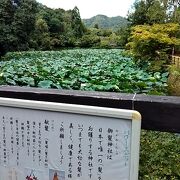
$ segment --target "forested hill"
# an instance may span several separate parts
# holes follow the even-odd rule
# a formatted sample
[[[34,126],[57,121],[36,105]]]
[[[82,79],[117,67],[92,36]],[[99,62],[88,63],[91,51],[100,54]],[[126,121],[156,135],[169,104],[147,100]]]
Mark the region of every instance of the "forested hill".
[[[126,18],[120,16],[112,17],[108,17],[104,15],[98,15],[96,16],[95,16],[89,19],[83,19],[84,24],[88,27],[93,27],[98,26],[99,28],[110,29],[116,29],[121,28],[127,26],[128,22]]]
[[[4,55],[6,52],[13,51],[39,50],[49,50],[75,46],[75,42],[82,37],[85,32],[85,28],[81,20],[79,9],[75,6],[74,9],[66,11],[63,9],[52,9],[45,6],[39,3],[35,0],[1,0],[0,7],[0,56]]]

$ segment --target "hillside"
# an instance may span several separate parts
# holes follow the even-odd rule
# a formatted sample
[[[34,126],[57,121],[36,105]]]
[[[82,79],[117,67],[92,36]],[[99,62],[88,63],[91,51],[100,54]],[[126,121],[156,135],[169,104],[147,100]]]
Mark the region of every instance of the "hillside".
[[[126,18],[120,16],[112,17],[108,17],[104,15],[99,15],[95,16],[89,19],[83,19],[83,21],[86,27],[94,27],[97,23],[99,28],[107,29],[112,28],[110,29],[115,29],[127,26],[128,22]]]

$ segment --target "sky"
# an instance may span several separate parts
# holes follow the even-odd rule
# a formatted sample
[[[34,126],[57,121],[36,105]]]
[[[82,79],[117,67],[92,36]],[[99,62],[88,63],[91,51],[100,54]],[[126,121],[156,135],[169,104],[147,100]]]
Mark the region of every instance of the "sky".
[[[110,17],[117,16],[121,16],[126,17],[127,14],[129,9],[130,9],[133,4],[135,0],[36,0],[39,2],[51,8],[61,8],[67,10],[72,9],[76,6],[79,8],[80,12],[81,18],[86,19],[86,18],[90,18],[96,15],[100,14],[105,15]]]

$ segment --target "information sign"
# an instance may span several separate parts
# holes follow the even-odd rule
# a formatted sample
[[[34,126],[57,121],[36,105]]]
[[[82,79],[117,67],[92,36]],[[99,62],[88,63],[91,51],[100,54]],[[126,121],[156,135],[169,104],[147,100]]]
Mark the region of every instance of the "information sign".
[[[141,117],[139,113],[135,111],[110,108],[97,107],[78,105],[56,103],[25,100],[6,98],[0,98],[0,180],[111,180],[138,180],[139,149]]]

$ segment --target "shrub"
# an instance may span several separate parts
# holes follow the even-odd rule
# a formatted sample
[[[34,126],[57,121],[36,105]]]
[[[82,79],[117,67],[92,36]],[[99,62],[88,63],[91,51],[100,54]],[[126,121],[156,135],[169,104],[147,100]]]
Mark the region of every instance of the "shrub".
[[[127,48],[129,48],[133,53],[136,60],[140,60],[143,63],[149,61],[147,62],[152,62],[154,63],[151,63],[152,68],[150,69],[152,70],[154,65],[155,67],[159,63],[155,63],[155,62],[162,61],[167,64],[169,61],[169,56],[167,55],[171,54],[172,47],[180,45],[180,39],[176,37],[178,32],[180,28],[179,24],[169,23],[165,24],[156,24],[149,26],[151,25],[139,25],[132,28],[132,30],[131,35],[129,39],[129,43],[127,44]],[[160,62],[159,70],[162,66]],[[157,67],[155,69],[156,72]]]
[[[154,131],[145,131],[143,130],[141,134],[141,142],[140,163],[140,167],[139,180],[179,180],[180,178],[180,145],[180,136],[176,134],[170,133],[165,133]]]
[[[170,74],[168,80],[168,86],[169,94],[171,95],[180,96],[180,66],[179,68],[174,65],[173,64],[170,68]]]

